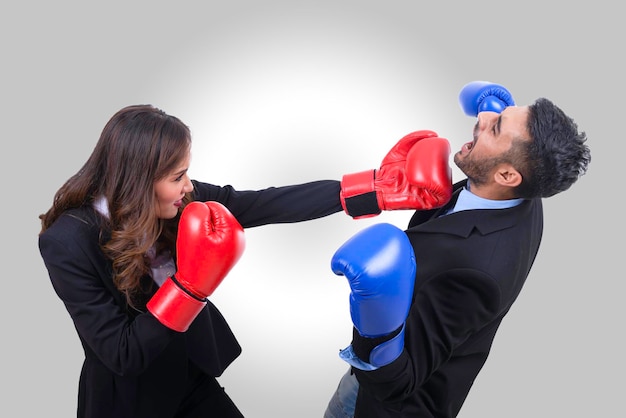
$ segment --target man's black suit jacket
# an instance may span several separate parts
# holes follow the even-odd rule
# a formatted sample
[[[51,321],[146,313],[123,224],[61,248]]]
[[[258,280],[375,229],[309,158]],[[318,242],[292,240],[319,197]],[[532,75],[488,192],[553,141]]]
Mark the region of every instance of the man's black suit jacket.
[[[506,209],[470,210],[439,216],[446,209],[455,203],[466,181],[455,184],[452,200],[442,209],[415,213],[406,232],[414,248],[417,266],[413,300],[406,324],[405,349],[397,360],[377,370],[366,372],[352,368],[360,383],[355,418],[414,417],[456,417],[476,377],[486,360],[498,327],[520,292],[538,252],[543,230],[542,203],[540,199],[525,200],[518,206]]]

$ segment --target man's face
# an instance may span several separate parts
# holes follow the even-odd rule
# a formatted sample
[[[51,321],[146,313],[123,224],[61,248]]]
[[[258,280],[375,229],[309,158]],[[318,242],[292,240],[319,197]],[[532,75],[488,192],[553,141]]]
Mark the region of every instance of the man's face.
[[[500,114],[493,112],[480,112],[473,133],[473,141],[464,144],[454,156],[454,162],[459,168],[470,180],[472,184],[479,185],[489,184],[495,171],[501,163],[506,162],[503,158],[505,153],[509,151],[514,140],[518,139],[529,138],[529,134],[526,127],[528,118],[528,106],[521,107],[511,106],[504,109]]]

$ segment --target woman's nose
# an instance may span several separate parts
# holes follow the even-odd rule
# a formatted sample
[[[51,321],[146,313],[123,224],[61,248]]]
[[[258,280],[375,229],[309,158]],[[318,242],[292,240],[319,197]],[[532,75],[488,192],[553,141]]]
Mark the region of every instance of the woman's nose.
[[[185,193],[189,193],[193,191],[193,185],[189,177],[186,176],[186,181],[184,189]]]

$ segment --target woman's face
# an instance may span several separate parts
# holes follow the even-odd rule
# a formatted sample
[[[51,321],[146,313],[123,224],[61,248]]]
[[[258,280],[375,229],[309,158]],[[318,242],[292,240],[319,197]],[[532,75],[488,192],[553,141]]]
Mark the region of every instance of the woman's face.
[[[185,194],[193,191],[193,186],[187,174],[191,157],[189,152],[178,166],[162,179],[154,183],[154,187],[157,203],[157,216],[162,219],[170,219],[175,217],[183,203],[182,200]]]

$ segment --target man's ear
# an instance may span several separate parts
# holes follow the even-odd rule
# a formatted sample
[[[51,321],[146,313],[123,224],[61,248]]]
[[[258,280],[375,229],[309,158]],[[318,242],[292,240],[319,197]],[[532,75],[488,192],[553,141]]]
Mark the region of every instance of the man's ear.
[[[510,164],[502,164],[497,169],[494,174],[494,179],[497,184],[507,187],[517,187],[522,181],[522,177],[521,173],[517,170]]]

